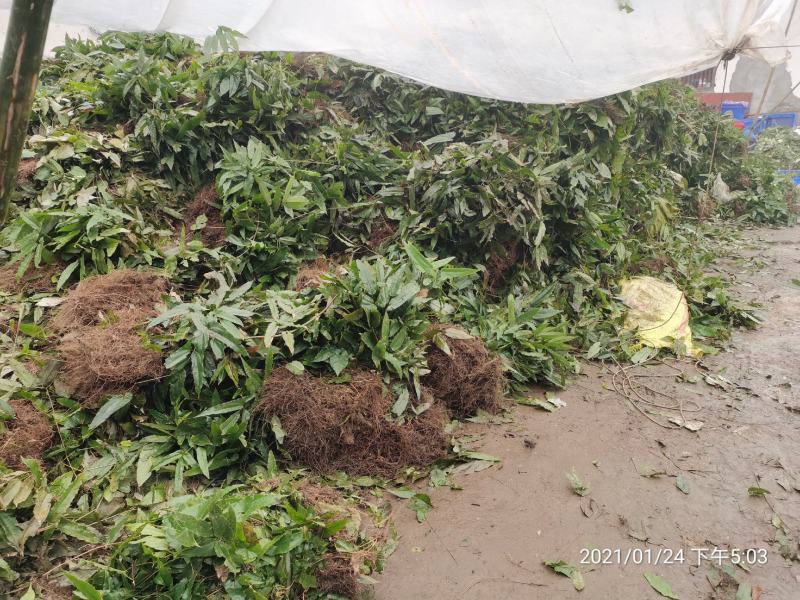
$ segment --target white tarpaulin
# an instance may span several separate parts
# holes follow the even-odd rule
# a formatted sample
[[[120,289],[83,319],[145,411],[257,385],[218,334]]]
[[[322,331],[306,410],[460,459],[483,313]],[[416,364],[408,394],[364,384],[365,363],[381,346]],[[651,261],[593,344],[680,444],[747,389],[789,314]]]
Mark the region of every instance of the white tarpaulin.
[[[785,30],[794,0],[626,0],[481,0],[56,0],[52,23],[89,26],[96,30],[169,31],[203,39],[222,24],[247,36],[241,43],[241,49],[325,52],[386,69],[434,86],[476,95],[527,102],[546,103],[574,102],[604,96],[657,80],[690,74],[715,65],[726,51],[740,46],[774,64],[787,57]],[[0,0],[0,8],[9,8],[12,0]]]

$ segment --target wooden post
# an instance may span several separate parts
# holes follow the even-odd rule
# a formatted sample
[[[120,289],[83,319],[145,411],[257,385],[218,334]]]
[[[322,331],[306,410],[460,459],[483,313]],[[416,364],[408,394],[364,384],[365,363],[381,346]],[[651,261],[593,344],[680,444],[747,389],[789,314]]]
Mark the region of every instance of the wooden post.
[[[53,0],[14,0],[10,16],[0,68],[0,225],[4,224],[8,215],[12,194],[15,188],[17,171],[25,139],[32,103],[35,95]]]

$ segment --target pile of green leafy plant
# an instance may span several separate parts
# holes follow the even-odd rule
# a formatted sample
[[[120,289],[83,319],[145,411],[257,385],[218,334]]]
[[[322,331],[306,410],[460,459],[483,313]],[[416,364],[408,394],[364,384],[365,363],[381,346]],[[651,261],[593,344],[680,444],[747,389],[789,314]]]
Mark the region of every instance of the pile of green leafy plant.
[[[775,225],[790,225],[796,223],[800,205],[800,193],[789,175],[781,172],[780,164],[770,156],[756,151],[743,158],[738,164],[730,166],[725,175],[726,182],[731,181],[732,201],[719,207],[720,214],[727,217],[733,217],[748,223]]]
[[[18,275],[48,264],[61,266],[52,291],[2,297],[13,308],[0,328],[0,416],[13,421],[10,399],[26,399],[55,421],[58,440],[46,456],[47,470],[34,461],[0,474],[0,591],[32,599],[53,576],[88,598],[320,598],[331,595],[315,580],[326,554],[362,555],[368,539],[338,531],[353,524],[318,512],[295,493],[297,475],[280,470],[282,428],[273,420],[268,436],[253,434],[252,414],[262,382],[277,365],[346,383],[350,367],[375,369],[396,397],[393,418],[412,418],[404,409],[421,398],[420,379],[427,373],[426,350],[432,344],[445,345],[436,327],[450,323],[480,339],[505,367],[509,391],[540,381],[562,386],[577,367],[576,357],[628,359],[640,347],[621,327],[625,309],[616,298],[620,279],[643,272],[670,280],[686,292],[696,335],[709,345],[725,338],[732,326],[753,324],[752,311],[730,295],[727,282],[706,268],[718,253],[709,221],[721,215],[758,223],[788,223],[792,217],[791,189],[768,162],[747,158],[741,133],[699,105],[689,89],[667,81],[576,106],[529,106],[443,92],[370,68],[322,56],[238,53],[235,33],[223,29],[202,47],[180,36],[106,33],[94,41],[68,40],[43,67],[25,157],[34,175],[20,179],[11,222],[2,232],[3,257]],[[161,312],[141,326],[141,338],[164,357],[165,376],[87,410],[58,383],[47,318],[72,283],[121,267],[156,270],[170,281]],[[217,191],[213,206],[225,230],[224,242],[210,248],[195,233],[210,217],[185,222],[191,198],[210,185]],[[698,210],[719,172],[742,203]],[[308,265],[327,264],[314,286],[297,285]],[[364,577],[380,566],[378,560],[362,565]]]
[[[771,127],[760,133],[756,139],[753,152],[768,157],[777,163],[781,169],[800,169],[800,137],[795,129],[786,127]]]

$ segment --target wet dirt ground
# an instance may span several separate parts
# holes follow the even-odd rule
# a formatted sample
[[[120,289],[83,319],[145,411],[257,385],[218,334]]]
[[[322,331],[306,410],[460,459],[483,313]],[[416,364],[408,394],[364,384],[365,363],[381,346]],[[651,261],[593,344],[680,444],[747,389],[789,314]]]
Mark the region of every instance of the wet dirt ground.
[[[454,477],[463,490],[429,489],[434,507],[422,524],[400,503],[393,512],[401,542],[374,589],[377,600],[524,600],[573,598],[618,600],[662,599],[644,577],[645,571],[662,577],[681,600],[738,598],[739,582],[749,586],[752,600],[800,600],[800,562],[787,560],[780,553],[781,527],[792,540],[788,547],[796,551],[800,527],[800,285],[791,281],[800,278],[800,227],[779,230],[754,230],[745,233],[746,244],[716,267],[735,276],[738,291],[748,300],[759,302],[763,325],[752,331],[736,331],[726,351],[695,363],[674,361],[625,371],[640,393],[652,401],[667,404],[682,403],[687,420],[703,422],[700,430],[668,429],[651,422],[615,391],[623,378],[615,365],[590,364],[559,396],[567,405],[552,413],[517,406],[508,424],[472,426],[484,438],[480,450],[503,459],[499,466]],[[737,582],[727,578],[713,588],[707,573],[720,560],[729,565],[736,549],[754,565],[729,567]],[[555,573],[542,562],[563,560],[582,570],[586,588],[578,592],[569,578]],[[584,498],[574,494],[565,475],[574,469],[591,490]],[[769,494],[751,496],[747,488],[764,488]],[[678,489],[678,475],[688,494]]]

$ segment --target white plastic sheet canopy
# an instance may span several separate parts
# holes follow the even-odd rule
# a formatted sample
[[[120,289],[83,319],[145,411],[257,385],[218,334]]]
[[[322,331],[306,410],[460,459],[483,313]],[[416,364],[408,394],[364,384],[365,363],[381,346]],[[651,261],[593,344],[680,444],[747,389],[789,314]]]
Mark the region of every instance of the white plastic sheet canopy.
[[[222,25],[244,34],[241,49],[324,52],[379,67],[437,87],[486,97],[534,103],[576,102],[600,97],[662,79],[687,75],[715,65],[726,51],[738,47],[775,65],[787,58],[785,31],[794,0],[547,0],[55,0],[52,23],[89,26],[96,30],[167,31],[204,39]],[[9,8],[12,0],[0,0],[0,8]]]

